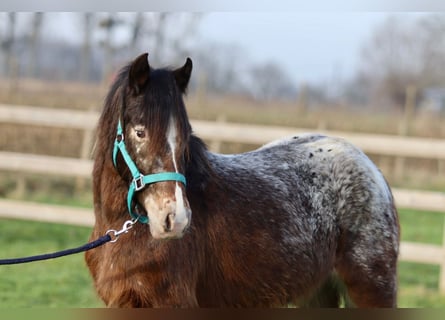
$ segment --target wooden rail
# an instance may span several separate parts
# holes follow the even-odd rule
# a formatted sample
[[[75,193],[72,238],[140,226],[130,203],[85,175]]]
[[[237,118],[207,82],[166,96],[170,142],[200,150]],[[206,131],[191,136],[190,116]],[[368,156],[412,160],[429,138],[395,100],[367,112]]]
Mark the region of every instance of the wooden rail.
[[[93,209],[83,208],[78,208],[56,205],[51,205],[32,202],[28,202],[6,199],[0,199],[0,217],[5,218],[30,220],[64,224],[93,227],[94,221]],[[445,251],[443,247],[436,245],[431,245],[409,242],[403,242],[401,245],[400,256],[400,260],[430,264],[442,264],[445,258]]]
[[[50,156],[17,153],[13,152],[0,151],[0,170],[19,172],[27,172],[41,174],[46,174],[62,176],[90,178],[92,173],[92,160],[73,158]]]
[[[336,131],[328,131],[300,128],[281,127],[219,122],[214,122],[195,120],[191,122],[197,134],[205,139],[233,142],[256,144],[263,144],[284,137],[289,137],[308,132],[316,132],[328,135],[340,137],[345,139],[359,147],[365,152],[381,155],[445,160],[445,141],[440,139],[420,138],[405,137],[390,135],[352,133]]]
[[[362,148],[365,152],[384,155],[445,160],[445,141],[438,139],[412,138],[395,136],[325,131],[326,134],[342,137]],[[10,123],[80,129],[86,131],[87,143],[91,143],[91,133],[94,129],[98,119],[98,113],[90,111],[65,110],[24,106],[0,105],[0,123]],[[90,178],[92,170],[92,161],[85,157],[81,159],[16,153],[12,152],[0,151],[0,170],[16,172],[29,172],[33,173],[86,178]],[[218,122],[192,120],[192,124],[196,133],[203,138],[212,141],[218,141],[237,142],[255,144],[263,144],[276,139],[312,131],[307,129],[300,129]],[[86,226],[92,226],[94,219],[91,209],[83,209],[8,200],[0,198],[0,217],[72,224]],[[408,242],[401,242],[400,259],[406,261],[440,265],[439,291],[445,295],[445,238],[442,246]],[[440,213],[445,213],[445,193],[397,189],[393,189],[394,196],[398,207],[432,211]],[[88,149],[87,145],[82,149]]]
[[[92,209],[86,209],[78,208],[56,205],[52,205],[30,202],[19,201],[7,199],[0,199],[0,217],[4,218],[19,219],[65,224],[91,227],[94,223],[94,215]]]
[[[0,170],[15,172],[26,172],[40,174],[48,174],[58,176],[77,177],[90,178],[92,173],[93,161],[74,158],[47,156],[0,151]],[[409,190],[393,188],[394,196],[398,207],[440,212],[445,212],[445,193],[427,191]]]
[[[445,141],[440,139],[406,137],[391,135],[365,134],[334,131],[317,131],[318,132],[341,137],[356,145],[368,153],[393,156],[445,160]],[[4,122],[33,125],[91,130],[95,128],[99,116],[97,112],[90,111],[66,110],[27,106],[5,105],[0,105],[0,123]],[[315,131],[312,129],[255,125],[197,120],[191,120],[195,132],[201,137],[208,140],[247,143],[260,145],[276,139],[308,132]]]

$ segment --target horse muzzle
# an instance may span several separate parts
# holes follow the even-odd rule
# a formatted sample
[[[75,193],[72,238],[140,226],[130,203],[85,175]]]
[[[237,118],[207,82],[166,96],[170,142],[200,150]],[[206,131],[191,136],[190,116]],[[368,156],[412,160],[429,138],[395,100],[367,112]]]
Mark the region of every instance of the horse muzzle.
[[[144,202],[144,206],[146,210],[149,221],[150,231],[153,238],[160,239],[181,238],[189,226],[191,218],[191,210],[188,205],[184,203],[183,198],[178,201],[167,198],[163,200],[160,206],[155,203],[149,196]]]

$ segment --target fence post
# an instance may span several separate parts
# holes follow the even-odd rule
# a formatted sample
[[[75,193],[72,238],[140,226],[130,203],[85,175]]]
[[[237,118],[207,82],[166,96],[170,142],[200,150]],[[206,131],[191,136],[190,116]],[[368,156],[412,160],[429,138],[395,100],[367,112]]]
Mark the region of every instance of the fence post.
[[[445,160],[439,160],[441,159],[437,160],[438,162],[438,176],[445,176]]]
[[[399,135],[404,136],[409,135],[410,129],[411,124],[415,109],[417,89],[414,85],[409,85],[406,89],[405,102],[403,116],[402,121],[399,128]],[[405,158],[401,157],[397,157],[395,160],[395,177],[399,178],[403,178],[405,167]]]
[[[91,151],[93,147],[94,138],[93,131],[92,129],[85,129],[83,133],[82,143],[80,149],[80,159],[89,159],[91,155]],[[77,192],[80,192],[85,189],[87,179],[81,177],[77,177],[76,179],[76,183],[75,188]],[[90,109],[89,111],[90,113],[94,110]]]
[[[300,85],[297,97],[297,109],[303,114],[305,114],[307,110],[308,105],[307,100],[307,86],[304,82]]]
[[[196,92],[197,99],[197,103],[199,108],[202,108],[206,106],[207,92],[207,76],[205,72],[201,72],[198,77],[198,84]]]
[[[219,153],[221,152],[221,147],[222,141],[220,140],[212,140],[210,145],[210,149],[214,152]],[[224,114],[220,114],[219,116],[218,114],[216,121],[218,124],[223,123],[227,122],[225,121],[227,120],[225,115]]]
[[[22,199],[25,197],[26,193],[26,179],[25,175],[21,172],[19,172],[15,174],[15,188],[13,192],[12,193],[13,197],[20,199]]]

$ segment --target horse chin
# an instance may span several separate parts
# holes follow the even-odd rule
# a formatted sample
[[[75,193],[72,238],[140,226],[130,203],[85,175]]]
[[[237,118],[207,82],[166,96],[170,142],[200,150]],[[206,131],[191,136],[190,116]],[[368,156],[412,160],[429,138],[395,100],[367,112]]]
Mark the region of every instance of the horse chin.
[[[150,230],[151,234],[153,239],[158,240],[171,240],[183,238],[184,232],[177,233],[167,232],[157,233],[156,231]]]
[[[153,239],[162,240],[179,239],[183,237],[187,228],[187,226],[184,228],[176,228],[170,231],[165,231],[164,228],[156,226],[155,224],[151,223],[150,224],[150,232],[153,238]]]

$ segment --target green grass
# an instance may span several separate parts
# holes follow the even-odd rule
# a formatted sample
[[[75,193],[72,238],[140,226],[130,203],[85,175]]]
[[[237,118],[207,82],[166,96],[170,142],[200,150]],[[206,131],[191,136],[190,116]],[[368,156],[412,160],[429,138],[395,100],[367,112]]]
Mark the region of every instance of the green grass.
[[[441,296],[438,292],[439,266],[422,264],[407,262],[399,262],[399,295],[398,299],[400,307],[445,307],[445,296]],[[434,212],[425,212],[404,209],[399,211],[401,227],[401,240],[405,241],[425,243],[441,245],[443,240],[443,231],[445,218],[445,214]]]
[[[92,282],[83,258],[83,253],[58,259],[14,266],[0,266],[0,308],[37,307],[100,307],[104,304],[97,297],[92,286]],[[80,245],[86,242],[89,236],[90,228],[24,221],[8,220],[0,220],[0,258],[18,257],[55,251]],[[399,262],[399,307],[445,307],[445,297],[438,294],[439,267],[434,265],[427,265],[404,262]],[[431,212],[422,212],[414,210],[400,210],[400,217],[402,232],[402,241],[412,241],[436,244],[441,244],[444,220],[445,215]]]
[[[427,307],[429,308],[436,307],[445,308],[445,296],[441,296],[438,291],[439,266],[435,265],[428,265],[405,262],[399,262],[399,285],[398,306],[404,308],[419,308]]]
[[[92,286],[92,282],[84,261],[83,253],[52,260],[37,262],[20,265],[0,266],[0,308],[43,307],[98,307],[103,305],[96,296]],[[81,245],[87,242],[90,232],[89,228],[42,223],[28,221],[0,220],[0,258],[9,258],[25,256],[56,251]]]
[[[445,213],[422,211],[407,209],[403,209],[399,211],[399,215],[401,227],[401,240],[405,241],[427,243],[441,245],[443,240],[443,230],[445,222]]]

